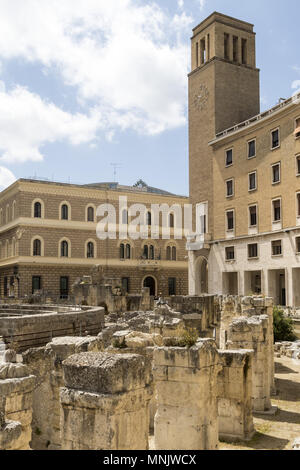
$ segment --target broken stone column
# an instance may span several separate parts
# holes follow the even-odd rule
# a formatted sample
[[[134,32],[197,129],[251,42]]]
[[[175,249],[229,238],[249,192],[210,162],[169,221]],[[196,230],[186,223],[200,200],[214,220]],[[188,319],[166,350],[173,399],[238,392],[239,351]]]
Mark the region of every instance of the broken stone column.
[[[228,333],[229,327],[233,319],[241,315],[241,312],[238,305],[238,297],[232,296],[225,296],[222,300],[222,305],[220,325],[219,340],[219,346],[221,350],[226,349],[226,345],[228,338]]]
[[[60,449],[61,442],[60,429],[60,416],[61,412],[60,399],[60,387],[64,386],[62,364],[63,360],[76,353],[91,351],[95,352],[100,351],[101,343],[97,337],[70,337],[54,338],[46,347],[29,349],[23,356],[23,359],[29,369],[37,378],[37,382],[33,397],[32,443],[32,448],[36,450],[55,450]]]
[[[5,418],[5,404],[6,400],[4,396],[0,396],[0,450],[21,450],[24,446],[24,442],[22,434],[22,427],[21,423],[14,421],[7,421]],[[25,447],[26,449],[26,442]]]
[[[133,331],[132,332],[126,331],[114,333],[112,337],[112,343],[115,347],[111,346],[107,349],[107,352],[117,354],[138,354],[149,357],[152,364],[153,358],[153,351],[155,346],[163,346],[163,339],[161,335],[155,333],[151,334]],[[154,392],[149,404],[150,420],[149,427],[151,433],[154,429],[154,418],[157,406],[156,405],[155,394]],[[155,383],[153,383],[153,391],[155,388]]]
[[[252,297],[246,297],[242,298],[241,303],[241,307],[242,315],[248,316],[254,316],[267,315],[269,319],[268,326],[266,331],[269,366],[268,366],[270,386],[270,394],[276,394],[275,379],[274,345],[273,317],[273,307],[274,309],[273,299],[268,297],[258,297],[254,296]]]
[[[13,362],[2,362],[0,368],[0,449],[11,450],[30,450],[31,432],[32,410],[32,401],[33,391],[35,384],[35,377],[30,374],[26,366]],[[6,351],[6,356],[4,360],[16,361],[14,351]]]
[[[253,410],[257,412],[263,412],[271,409],[270,393],[271,389],[270,379],[272,375],[270,369],[271,367],[269,337],[268,333],[269,329],[269,318],[266,314],[261,316],[245,317],[241,317],[234,320],[230,326],[228,336],[227,349],[249,349],[254,350],[252,380],[252,388]]]
[[[221,440],[229,441],[250,440],[255,432],[253,423],[252,404],[252,369],[253,351],[243,350],[233,351],[219,351],[220,358],[223,364],[223,368],[218,375],[218,403],[219,425],[219,436]]]
[[[190,349],[186,348],[168,347],[154,349],[154,377],[156,384],[157,411],[154,424],[155,450],[214,450],[218,448],[218,417],[217,394],[217,375],[221,368],[219,357],[215,342],[211,339],[203,339]]]
[[[60,396],[62,408],[61,424],[62,432],[62,450],[148,450],[149,414],[149,403],[152,394],[151,377],[151,363],[149,359],[140,355],[99,353],[83,353],[74,355],[63,362],[65,388],[62,388]]]

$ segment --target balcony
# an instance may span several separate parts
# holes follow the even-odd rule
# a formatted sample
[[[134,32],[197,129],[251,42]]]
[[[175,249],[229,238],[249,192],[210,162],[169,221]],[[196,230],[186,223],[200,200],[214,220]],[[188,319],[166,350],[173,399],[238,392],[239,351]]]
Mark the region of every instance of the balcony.
[[[192,236],[188,236],[187,239],[186,249],[189,251],[197,251],[205,249],[210,249],[210,243],[212,239],[212,235],[209,233],[205,233],[207,234],[200,234]]]

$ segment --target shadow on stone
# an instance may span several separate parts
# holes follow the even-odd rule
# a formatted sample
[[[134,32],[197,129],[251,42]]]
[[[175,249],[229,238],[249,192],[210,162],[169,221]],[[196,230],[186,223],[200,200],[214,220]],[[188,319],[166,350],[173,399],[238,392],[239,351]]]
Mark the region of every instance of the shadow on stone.
[[[279,390],[279,394],[277,395],[277,399],[287,401],[292,401],[299,402],[300,394],[300,383],[296,383],[295,381],[276,378],[276,389]]]
[[[275,373],[280,374],[294,374],[298,372],[284,365],[277,362],[275,362]]]

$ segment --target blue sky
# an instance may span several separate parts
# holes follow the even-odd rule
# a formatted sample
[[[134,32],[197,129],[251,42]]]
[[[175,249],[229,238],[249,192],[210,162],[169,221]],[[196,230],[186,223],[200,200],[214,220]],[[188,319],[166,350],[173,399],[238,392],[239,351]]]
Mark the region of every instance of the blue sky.
[[[17,178],[33,176],[75,183],[87,183],[99,181],[113,181],[113,163],[118,164],[117,179],[120,183],[132,185],[141,178],[149,184],[180,194],[188,194],[187,74],[190,68],[190,40],[192,28],[215,10],[254,23],[257,36],[257,65],[261,70],[261,110],[272,107],[280,97],[289,98],[300,86],[299,22],[300,6],[299,0],[253,0],[247,3],[234,0],[159,0],[153,1],[125,0],[0,0],[0,187],[4,188]]]

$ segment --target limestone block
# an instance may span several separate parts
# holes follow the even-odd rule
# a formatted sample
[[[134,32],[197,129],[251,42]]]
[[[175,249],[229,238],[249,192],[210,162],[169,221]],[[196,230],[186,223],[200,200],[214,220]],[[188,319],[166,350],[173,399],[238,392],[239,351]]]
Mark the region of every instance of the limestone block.
[[[193,348],[158,348],[154,350],[154,363],[153,370],[156,386],[157,411],[155,417],[154,424],[155,446],[156,450],[191,450],[214,449],[218,447],[217,389],[217,375],[221,367],[216,346],[212,339],[199,341]]]
[[[151,370],[151,364],[150,359],[142,356],[125,354],[123,355],[113,355],[106,353],[82,353],[71,356],[63,362],[65,384],[69,388],[71,388],[93,392],[110,393],[117,393],[127,391],[141,387],[143,387],[151,382],[150,372]]]
[[[98,337],[73,337],[62,337],[54,338],[46,347],[46,349],[51,349],[55,356],[55,360],[61,362],[68,357],[76,353],[88,351],[97,352],[99,351],[99,342]]]
[[[61,392],[61,401],[63,409],[62,446],[64,450],[133,450],[143,450],[148,448],[149,416],[148,404],[151,397],[150,388],[146,388],[118,394],[102,394],[79,391],[63,388]]]
[[[153,394],[151,382],[151,362],[149,358],[144,356],[124,354],[114,355],[107,353],[82,353],[70,357],[63,363],[65,382],[66,387],[61,389],[60,399],[62,406],[61,424],[62,434],[62,448],[66,450],[74,449],[113,450],[148,450],[149,415],[149,403]]]
[[[26,445],[23,441],[22,436],[22,427],[21,423],[13,421],[7,421],[3,427],[0,427],[0,450],[23,450],[24,444]],[[28,448],[28,442],[27,446]]]
[[[250,440],[254,433],[253,417],[252,412],[252,367],[254,351],[240,350],[234,350],[230,351],[218,351],[223,364],[223,369],[218,375],[218,405],[219,427],[219,435],[222,440]]]

